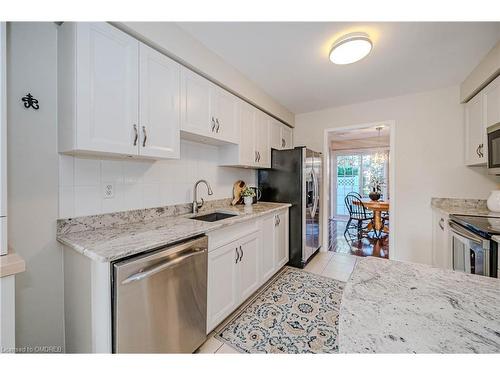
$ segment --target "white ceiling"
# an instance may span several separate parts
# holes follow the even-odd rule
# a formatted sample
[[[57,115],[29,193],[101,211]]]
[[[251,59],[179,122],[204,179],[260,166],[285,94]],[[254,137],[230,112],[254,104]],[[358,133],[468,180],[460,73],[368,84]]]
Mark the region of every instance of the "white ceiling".
[[[294,113],[302,113],[342,105],[440,88],[460,83],[495,44],[500,38],[500,22],[494,23],[343,23],[339,22],[323,23],[304,22],[300,23],[257,22],[249,23],[206,22],[177,24],[240,71],[278,101]],[[355,64],[339,66],[332,64],[328,58],[329,49],[335,39],[346,33],[357,31],[367,32],[375,45],[369,56]]]

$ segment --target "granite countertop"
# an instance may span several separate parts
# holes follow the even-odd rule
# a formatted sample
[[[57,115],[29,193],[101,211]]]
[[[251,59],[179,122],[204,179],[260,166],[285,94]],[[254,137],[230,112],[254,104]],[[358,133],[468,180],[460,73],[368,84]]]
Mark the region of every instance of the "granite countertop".
[[[394,261],[368,257],[358,261],[344,291],[341,304],[339,319],[339,350],[344,353],[500,353],[500,280],[491,278],[435,268],[426,265]]]
[[[214,211],[233,212],[237,214],[236,216],[215,222],[207,222],[190,219],[194,214],[160,217],[153,220],[136,222],[68,233],[58,233],[57,240],[67,246],[94,260],[101,262],[110,262],[121,258],[157,248],[182,240],[271,213],[292,206],[287,203],[274,203],[260,202],[253,205],[251,211],[246,209],[243,205],[221,207],[215,210],[200,212],[199,215],[204,215]]]
[[[481,216],[490,217],[500,217],[500,213],[491,211],[487,208],[485,200],[475,199],[466,199],[444,198],[431,198],[431,207],[438,210],[447,215],[453,215],[451,214],[460,215]]]

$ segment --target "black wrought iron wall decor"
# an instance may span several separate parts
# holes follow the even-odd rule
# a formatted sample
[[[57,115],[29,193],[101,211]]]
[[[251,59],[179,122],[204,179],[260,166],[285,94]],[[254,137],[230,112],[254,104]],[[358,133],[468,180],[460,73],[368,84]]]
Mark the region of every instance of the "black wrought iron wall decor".
[[[39,108],[38,100],[33,97],[31,93],[29,93],[21,99],[24,103],[24,107],[26,108],[30,108],[31,106],[34,110],[38,110]]]

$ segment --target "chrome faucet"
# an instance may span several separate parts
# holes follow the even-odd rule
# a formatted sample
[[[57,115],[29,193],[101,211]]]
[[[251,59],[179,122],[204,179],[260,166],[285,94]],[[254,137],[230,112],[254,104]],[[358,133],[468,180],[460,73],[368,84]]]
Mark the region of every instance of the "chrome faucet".
[[[198,202],[197,193],[197,188],[200,183],[204,183],[207,187],[208,193],[208,195],[213,195],[213,192],[210,185],[206,180],[202,179],[196,182],[194,186],[194,193],[192,214],[196,214],[197,213],[199,209],[203,206],[204,202],[203,198],[201,198],[201,202]]]

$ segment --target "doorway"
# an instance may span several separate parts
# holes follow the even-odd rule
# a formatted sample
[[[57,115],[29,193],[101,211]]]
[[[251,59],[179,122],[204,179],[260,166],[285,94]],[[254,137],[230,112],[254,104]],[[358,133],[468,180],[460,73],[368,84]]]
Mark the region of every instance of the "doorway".
[[[389,250],[394,240],[393,208],[394,164],[394,122],[387,121],[379,123],[365,124],[342,128],[334,128],[325,130],[325,158],[328,165],[325,169],[324,185],[326,213],[324,221],[328,236],[324,241],[327,250],[336,252],[362,256],[375,256],[389,259]],[[346,196],[355,194],[366,211],[366,219],[358,226],[357,216],[352,214],[349,209],[353,202],[346,203]],[[373,195],[370,200],[370,193],[378,193]],[[392,251],[390,258],[394,258]]]

